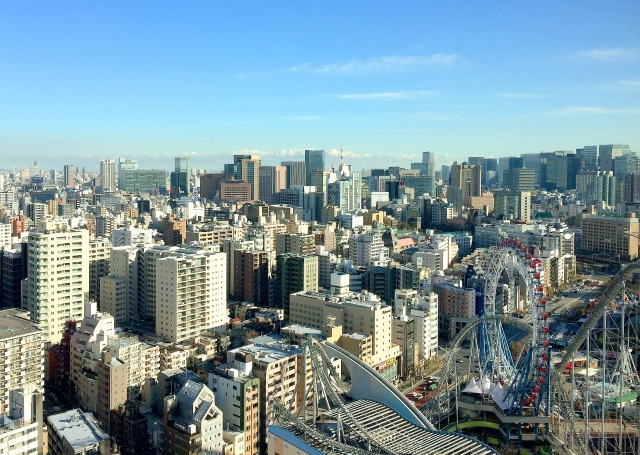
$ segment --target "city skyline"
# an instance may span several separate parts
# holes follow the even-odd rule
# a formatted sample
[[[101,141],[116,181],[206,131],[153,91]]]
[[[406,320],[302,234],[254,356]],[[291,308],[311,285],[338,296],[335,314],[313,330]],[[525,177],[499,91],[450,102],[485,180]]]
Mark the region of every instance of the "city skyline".
[[[635,31],[640,6],[635,3],[618,3],[615,8],[596,2],[545,3],[533,5],[464,5],[459,8],[414,4],[375,4],[367,10],[351,4],[263,6],[198,4],[189,9],[168,5],[41,6],[37,11],[24,5],[10,5],[0,19],[4,71],[0,76],[0,100],[5,108],[0,115],[0,146],[9,168],[32,160],[73,163],[81,166],[120,156],[149,161],[189,154],[206,158],[200,166],[215,169],[234,153],[259,154],[267,165],[304,157],[304,149],[338,150],[345,143],[345,159],[361,170],[371,158],[384,165],[413,162],[422,151],[434,151],[438,165],[476,155],[493,157],[578,148],[585,144],[639,143],[640,39]],[[616,33],[593,33],[614,28]],[[327,155],[327,168],[335,159]]]

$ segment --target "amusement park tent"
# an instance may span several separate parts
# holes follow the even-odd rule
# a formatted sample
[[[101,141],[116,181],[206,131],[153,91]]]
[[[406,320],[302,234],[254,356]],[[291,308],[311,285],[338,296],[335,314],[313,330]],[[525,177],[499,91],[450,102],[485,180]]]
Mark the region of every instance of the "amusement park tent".
[[[475,378],[472,377],[465,388],[462,392],[465,393],[471,393],[478,394],[482,393],[482,392],[478,384],[475,379]]]

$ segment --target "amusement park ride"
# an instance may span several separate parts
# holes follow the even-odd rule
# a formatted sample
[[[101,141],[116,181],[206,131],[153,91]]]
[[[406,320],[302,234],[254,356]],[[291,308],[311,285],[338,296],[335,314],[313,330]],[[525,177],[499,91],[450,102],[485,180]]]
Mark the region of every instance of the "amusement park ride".
[[[462,433],[471,427],[478,431],[473,436],[496,445],[534,446],[545,444],[569,454],[639,454],[640,383],[633,358],[640,350],[640,310],[635,299],[626,292],[625,283],[633,278],[637,265],[623,267],[596,302],[587,318],[562,350],[553,350],[556,340],[552,329],[542,261],[517,241],[509,239],[492,249],[485,269],[486,283],[483,306],[480,317],[462,328],[446,350],[444,367],[440,370],[433,394],[419,411],[393,386],[360,360],[332,344],[309,337],[302,345],[312,376],[299,371],[297,409],[287,408],[277,401],[272,404],[273,422],[324,453],[361,453],[488,454],[497,452],[487,445]],[[512,354],[503,325],[511,326],[522,333],[525,339],[519,351]],[[335,365],[337,357],[359,371],[359,379],[349,384]],[[509,302],[496,300],[498,285],[509,283]],[[514,296],[516,287],[523,291],[524,306],[519,308]],[[516,309],[528,309],[530,317],[520,318],[509,316]],[[460,372],[458,365],[463,352],[469,363]],[[359,393],[366,383],[371,397]]]

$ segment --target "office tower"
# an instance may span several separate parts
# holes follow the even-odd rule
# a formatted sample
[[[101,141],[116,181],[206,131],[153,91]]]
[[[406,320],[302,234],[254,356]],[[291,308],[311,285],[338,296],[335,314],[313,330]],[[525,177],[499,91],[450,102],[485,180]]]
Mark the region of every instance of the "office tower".
[[[226,253],[185,249],[176,251],[156,262],[157,283],[156,288],[156,305],[158,306],[156,314],[156,335],[169,342],[180,342],[201,334],[208,329],[224,326],[228,321],[226,315]]]
[[[355,172],[351,173],[351,165],[345,165],[341,158],[339,170],[339,175],[332,175],[337,180],[331,181],[327,184],[327,204],[336,206],[343,211],[349,211],[360,210],[362,207],[362,187],[363,185],[361,173]]]
[[[260,415],[259,411],[260,405],[260,380],[252,376],[253,358],[251,354],[247,353],[237,352],[234,357],[233,367],[226,365],[217,366],[208,376],[208,386],[214,393],[216,397],[216,404],[223,413],[223,426],[233,431],[239,431],[243,433],[244,439],[244,455],[257,455],[260,450]]]
[[[441,177],[443,181],[446,184],[448,184],[450,177],[450,166],[446,165],[442,165],[441,170],[442,175]]]
[[[576,153],[584,160],[585,170],[595,171],[598,167],[598,146],[585,146],[582,148],[576,149]]]
[[[537,175],[535,169],[523,168],[514,168],[505,170],[503,176],[503,187],[512,191],[525,191],[530,192],[535,191]]]
[[[312,186],[311,180],[313,171],[325,170],[325,150],[305,150],[305,162],[306,180],[305,185]]]
[[[172,196],[184,195],[184,194],[188,195],[191,191],[191,178],[190,157],[175,157],[175,171],[171,173],[171,190]]]
[[[482,195],[482,174],[481,176],[482,167],[478,165],[459,164],[455,161],[450,170],[451,176],[451,187],[461,189],[463,197],[480,196]]]
[[[620,261],[632,261],[638,257],[638,239],[628,234],[628,232],[638,232],[639,222],[635,213],[622,214],[622,213],[603,212],[599,214],[594,212],[583,214],[582,227],[582,250],[596,252],[602,252],[611,253],[618,256]]]
[[[248,202],[252,201],[252,189],[250,184],[241,180],[228,180],[226,181],[222,181],[220,185],[220,199],[224,201],[241,202]]]
[[[326,204],[327,200],[327,185],[331,171],[323,170],[315,170],[311,172],[311,186],[314,186],[316,188],[316,192],[322,193],[322,202],[323,208]]]
[[[177,455],[189,455],[197,453],[212,453],[219,454],[223,453],[223,440],[222,436],[223,428],[223,413],[216,407],[214,393],[204,384],[187,381],[175,395],[171,395],[164,400],[164,436],[166,453]]]
[[[430,152],[426,151],[428,152],[423,152],[423,156],[422,161],[424,165],[425,163],[425,175],[430,177],[435,178],[435,163],[434,158],[435,156],[433,152]]]
[[[233,174],[235,180],[240,180],[250,185],[250,191],[249,200],[259,200],[260,176],[260,157],[257,155],[234,155]]]
[[[167,172],[164,170],[150,170],[128,169],[122,169],[119,174],[118,188],[128,193],[155,193],[166,194],[167,188]]]
[[[22,247],[12,250],[7,248],[3,251],[2,260],[2,278],[1,282],[2,306],[5,308],[20,308],[22,304],[22,295],[21,291],[22,281],[26,277],[27,267],[27,248],[28,244],[17,244]]]
[[[290,294],[301,291],[318,291],[318,257],[314,255],[304,255],[292,253],[287,254],[279,254],[277,257],[277,295],[278,307],[284,309],[284,319],[289,320],[290,300]]]
[[[638,156],[632,152],[627,154],[614,158],[614,167],[613,171],[615,176],[619,179],[623,178],[625,174],[639,171],[638,164]]]
[[[274,195],[278,193],[283,189],[287,188],[287,181],[286,174],[287,170],[285,166],[260,166],[259,173],[259,200],[263,201],[270,204],[274,202]]]
[[[618,144],[611,144],[607,145],[599,145],[599,161],[600,169],[604,171],[614,171],[614,159],[625,154],[630,153],[628,145]]]
[[[74,166],[72,165],[65,165],[63,169],[63,187],[71,188],[75,186],[75,179]]]
[[[137,160],[133,160],[125,158],[119,158],[118,163],[118,190],[125,190],[125,171],[133,171],[138,169],[138,164]]]
[[[108,434],[104,432],[98,424],[95,417],[90,413],[85,413],[79,409],[72,410],[49,416],[47,419],[48,423],[48,455],[90,454],[109,454],[111,451],[111,440]]]
[[[413,188],[415,192],[415,197],[420,196],[424,194],[428,194],[431,196],[435,196],[436,191],[435,186],[435,178],[428,176],[412,177],[414,176],[408,176],[403,178],[404,188]],[[390,192],[390,199],[393,200]]]
[[[623,198],[620,202],[614,199],[614,203],[607,201],[608,205],[615,206],[615,202],[640,203],[640,172],[634,172],[624,176],[624,185]],[[612,181],[608,186],[602,185],[602,194],[607,188],[615,194],[615,187]],[[598,189],[594,190],[598,192]]]
[[[102,188],[102,192],[113,192],[117,190],[116,181],[116,175],[115,160],[102,160],[100,164],[100,187]]]
[[[287,171],[286,179],[287,189],[294,185],[300,185],[304,186],[306,183],[306,165],[305,161],[286,161],[281,163],[282,166],[286,167]]]
[[[89,291],[89,231],[85,229],[68,229],[66,225],[55,222],[40,222],[35,231],[30,231],[28,239],[29,249],[28,277],[23,284],[24,300],[33,320],[41,325],[44,331],[44,340],[56,343],[60,340],[65,329],[65,322],[69,320],[78,320],[83,317],[85,301]]]
[[[531,193],[527,191],[507,191],[503,190],[494,192],[494,216],[499,219],[510,220],[518,220],[527,223],[531,220]]]
[[[238,300],[250,302],[260,306],[268,306],[269,302],[268,298],[269,294],[269,253],[265,251],[248,251],[234,250],[234,298]]]
[[[200,176],[200,186],[199,190],[201,198],[205,198],[212,201],[220,198],[220,185],[223,180],[228,177],[223,173],[208,173]]]

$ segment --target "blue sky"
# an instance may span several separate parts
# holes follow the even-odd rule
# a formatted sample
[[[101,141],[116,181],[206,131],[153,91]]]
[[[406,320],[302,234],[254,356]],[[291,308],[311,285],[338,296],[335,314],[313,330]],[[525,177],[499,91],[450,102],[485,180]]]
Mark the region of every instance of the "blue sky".
[[[97,169],[100,158],[137,157],[142,167],[171,168],[174,156],[191,154],[193,167],[217,170],[237,151],[257,151],[268,165],[286,159],[301,159],[304,148],[323,148],[334,153],[344,144],[346,159],[357,169],[410,164],[425,150],[435,151],[438,165],[476,155],[496,157],[524,153],[572,149],[588,144],[623,143],[640,152],[640,1],[491,2],[112,2],[3,2],[0,7],[0,168],[20,167],[37,158],[43,167],[61,168],[65,162]]]

